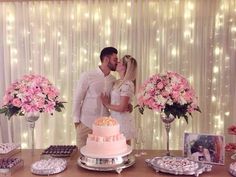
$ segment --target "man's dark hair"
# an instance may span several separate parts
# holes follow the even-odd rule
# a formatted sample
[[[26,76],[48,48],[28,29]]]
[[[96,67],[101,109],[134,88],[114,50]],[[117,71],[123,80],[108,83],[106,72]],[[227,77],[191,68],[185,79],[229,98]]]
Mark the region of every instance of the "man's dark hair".
[[[100,59],[102,63],[104,57],[107,56],[114,54],[113,53],[117,54],[118,52],[118,50],[116,48],[112,47],[107,47],[103,49],[102,50],[100,54]]]

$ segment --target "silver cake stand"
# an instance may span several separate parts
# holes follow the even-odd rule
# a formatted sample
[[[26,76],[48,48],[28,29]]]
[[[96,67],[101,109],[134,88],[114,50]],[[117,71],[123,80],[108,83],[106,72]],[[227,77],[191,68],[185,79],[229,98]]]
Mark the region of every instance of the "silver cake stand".
[[[114,156],[100,157],[100,158],[94,155],[88,154],[85,150],[83,146],[81,150],[80,149],[81,154],[77,161],[78,165],[83,168],[90,170],[97,171],[115,171],[119,174],[122,170],[131,166],[135,163],[135,157],[131,154],[132,150],[130,146],[127,151],[121,154],[115,155]]]

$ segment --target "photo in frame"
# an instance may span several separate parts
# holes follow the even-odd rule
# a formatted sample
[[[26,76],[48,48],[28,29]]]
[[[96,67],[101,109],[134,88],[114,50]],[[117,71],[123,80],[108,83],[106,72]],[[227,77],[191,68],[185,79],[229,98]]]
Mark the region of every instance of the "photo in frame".
[[[185,132],[184,135],[184,148],[183,152],[185,157],[187,157],[192,160],[199,161],[212,164],[224,165],[225,155],[225,140],[224,136],[221,135],[205,134],[189,133]]]

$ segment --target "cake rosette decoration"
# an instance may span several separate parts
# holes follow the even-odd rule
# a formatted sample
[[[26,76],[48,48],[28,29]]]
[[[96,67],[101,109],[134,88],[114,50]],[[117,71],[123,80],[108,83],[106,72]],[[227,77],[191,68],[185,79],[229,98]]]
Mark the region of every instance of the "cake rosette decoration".
[[[138,107],[141,114],[143,114],[145,108],[147,108],[159,112],[163,113],[168,117],[172,116],[179,118],[183,116],[188,124],[188,117],[195,111],[201,112],[199,107],[197,104],[197,97],[194,90],[191,86],[188,80],[178,73],[169,71],[165,74],[157,74],[152,76],[147,80],[143,84],[140,89],[138,93],[138,104],[134,107]]]
[[[35,75],[31,74],[32,75],[26,75],[21,79],[11,84],[7,89],[3,98],[2,105],[0,111],[2,113],[10,119],[14,115],[18,115],[23,116],[28,113],[33,113],[37,112],[41,113],[46,112],[51,114],[55,111],[61,112],[64,107],[63,103],[66,103],[59,100],[59,91],[48,79],[44,77],[39,75]]]
[[[101,118],[97,118],[94,123],[95,125],[102,126],[113,126],[118,124],[117,120],[113,118],[109,117],[99,117]]]

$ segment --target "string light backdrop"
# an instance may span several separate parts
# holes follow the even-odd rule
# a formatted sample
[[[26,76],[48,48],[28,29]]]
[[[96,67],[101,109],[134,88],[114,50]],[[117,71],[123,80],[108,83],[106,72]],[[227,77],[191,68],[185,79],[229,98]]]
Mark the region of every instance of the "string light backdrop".
[[[45,76],[59,88],[63,99],[66,103],[66,109],[61,113],[55,113],[53,117],[42,114],[36,124],[36,148],[44,148],[52,144],[75,144],[75,133],[72,118],[72,109],[73,92],[77,81],[81,73],[95,67],[99,64],[99,51],[106,46],[113,46],[118,48],[120,58],[125,54],[132,54],[138,61],[139,68],[137,85],[139,85],[151,75],[169,70],[176,71],[187,77],[199,96],[199,104],[203,113],[195,113],[187,126],[184,119],[177,120],[172,124],[170,149],[180,149],[182,145],[182,139],[184,131],[201,133],[224,134],[229,124],[235,122],[236,113],[233,106],[236,105],[236,86],[235,82],[236,66],[236,0],[179,0],[139,1],[135,0],[127,1],[96,1],[92,0],[80,1],[65,1],[14,1],[0,2],[0,98],[4,96],[4,91],[8,85],[28,73],[37,73]],[[135,143],[135,148],[160,149],[165,148],[165,130],[158,114],[151,111],[145,111],[144,116],[140,115],[136,109],[132,112],[136,120],[137,136]],[[27,122],[21,117],[15,117],[10,121],[0,114],[1,135],[0,139],[3,143],[10,141],[12,136],[14,142],[20,142],[23,148],[29,148]],[[226,135],[228,141],[231,138]]]

